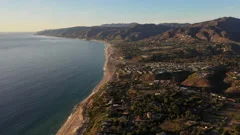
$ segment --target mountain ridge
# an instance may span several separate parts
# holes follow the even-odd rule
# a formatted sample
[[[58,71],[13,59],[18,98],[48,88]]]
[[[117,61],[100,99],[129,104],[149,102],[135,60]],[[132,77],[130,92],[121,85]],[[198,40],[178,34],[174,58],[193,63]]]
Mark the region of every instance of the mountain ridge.
[[[120,40],[135,41],[139,40],[160,34],[168,30],[172,29],[172,27],[163,25],[147,24],[135,24],[128,27],[103,27],[99,26],[87,27],[82,26],[76,27],[58,29],[48,30],[37,32],[38,35],[44,35],[51,36],[64,37],[73,38],[90,39],[109,40]]]
[[[206,21],[189,25],[185,27],[178,28],[170,30],[161,34],[151,38],[151,39],[148,40],[168,41],[176,41],[189,42],[193,41],[200,40],[211,42],[215,42],[232,43],[240,42],[240,19],[231,17],[222,17],[224,18],[219,18],[214,20]]]
[[[240,19],[232,17],[223,17],[216,19],[192,24],[184,23],[183,24],[177,23],[148,24],[128,23],[121,23],[105,24],[98,26],[88,27],[82,26],[66,28],[59,29],[47,30],[37,32],[37,34],[42,35],[54,36],[74,38],[89,39],[110,40],[133,41],[145,40],[148,41],[155,41],[162,42],[160,41],[175,42],[188,42],[205,41],[210,42],[231,43],[235,43],[240,44]]]

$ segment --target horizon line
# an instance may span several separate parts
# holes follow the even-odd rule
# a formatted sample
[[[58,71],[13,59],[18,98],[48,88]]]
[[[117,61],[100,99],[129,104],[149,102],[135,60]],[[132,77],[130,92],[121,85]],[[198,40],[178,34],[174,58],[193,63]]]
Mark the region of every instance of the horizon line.
[[[143,23],[135,22],[131,22],[127,23],[129,22],[123,23],[124,22],[114,23],[116,22],[108,23],[104,23],[96,25],[80,25],[70,26],[66,26],[55,28],[47,28],[39,30],[29,31],[0,31],[0,33],[35,33],[41,31],[47,30],[62,29],[67,28],[82,27],[96,27],[108,24],[135,24],[133,23],[142,25],[147,24],[155,24],[153,25],[166,24],[176,23],[179,24],[190,24],[190,25],[204,22],[208,21],[212,21],[217,19],[226,18],[235,18],[239,19],[238,17],[228,16],[222,16],[224,17],[219,17],[214,19],[210,19],[202,21],[198,21],[190,23],[191,22],[178,22],[176,21],[172,22],[174,21],[170,22],[171,21],[167,22],[153,23]]]

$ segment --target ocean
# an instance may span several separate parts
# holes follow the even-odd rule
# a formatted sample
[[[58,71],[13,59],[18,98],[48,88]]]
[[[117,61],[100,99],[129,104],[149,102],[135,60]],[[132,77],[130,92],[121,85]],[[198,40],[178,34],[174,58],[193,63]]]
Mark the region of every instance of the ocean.
[[[103,76],[103,66],[105,61],[104,52],[105,47],[103,43],[74,39],[68,39],[35,35],[32,33],[0,33],[0,135],[50,135],[55,134],[70,114],[75,105],[79,103],[90,94],[95,86],[99,83]]]

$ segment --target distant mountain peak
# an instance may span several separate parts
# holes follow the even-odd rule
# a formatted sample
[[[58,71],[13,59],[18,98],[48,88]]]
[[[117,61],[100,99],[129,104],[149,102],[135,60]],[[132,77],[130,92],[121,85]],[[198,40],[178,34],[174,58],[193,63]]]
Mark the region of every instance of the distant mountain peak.
[[[239,18],[229,17],[223,17],[216,20],[233,20],[231,19],[236,20]]]
[[[103,24],[99,26],[101,27],[129,27],[139,24],[137,23],[112,23],[110,24]]]

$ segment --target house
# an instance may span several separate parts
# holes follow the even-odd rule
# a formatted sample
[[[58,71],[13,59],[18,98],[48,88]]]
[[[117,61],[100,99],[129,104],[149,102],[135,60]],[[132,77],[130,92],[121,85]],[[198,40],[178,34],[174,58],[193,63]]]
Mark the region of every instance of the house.
[[[113,123],[113,121],[109,120],[105,120],[104,122],[103,120],[102,126],[106,126],[104,127],[108,126],[111,126]]]
[[[157,80],[152,81],[156,84],[160,84],[158,83],[161,81]]]
[[[154,85],[152,84],[154,83],[149,83],[150,86]]]
[[[231,98],[227,98],[228,101],[231,102],[236,103],[236,100]]]
[[[136,122],[141,121],[141,116],[137,115],[139,116],[136,116],[135,120]]]
[[[156,135],[168,135],[164,132],[160,132],[162,133],[156,133]]]
[[[127,116],[129,116],[129,112],[127,111],[126,111],[122,113],[122,115]]]
[[[138,74],[142,75],[143,73],[141,71],[137,71]]]
[[[109,105],[113,104],[113,99],[109,101],[108,104]]]
[[[147,112],[146,114],[147,118],[151,119],[152,117],[152,113],[151,112]]]
[[[189,88],[185,87],[180,87],[180,90],[187,90]]]
[[[217,94],[211,93],[211,96],[216,97],[217,97]]]
[[[120,107],[122,105],[116,104],[111,105],[114,107]]]

